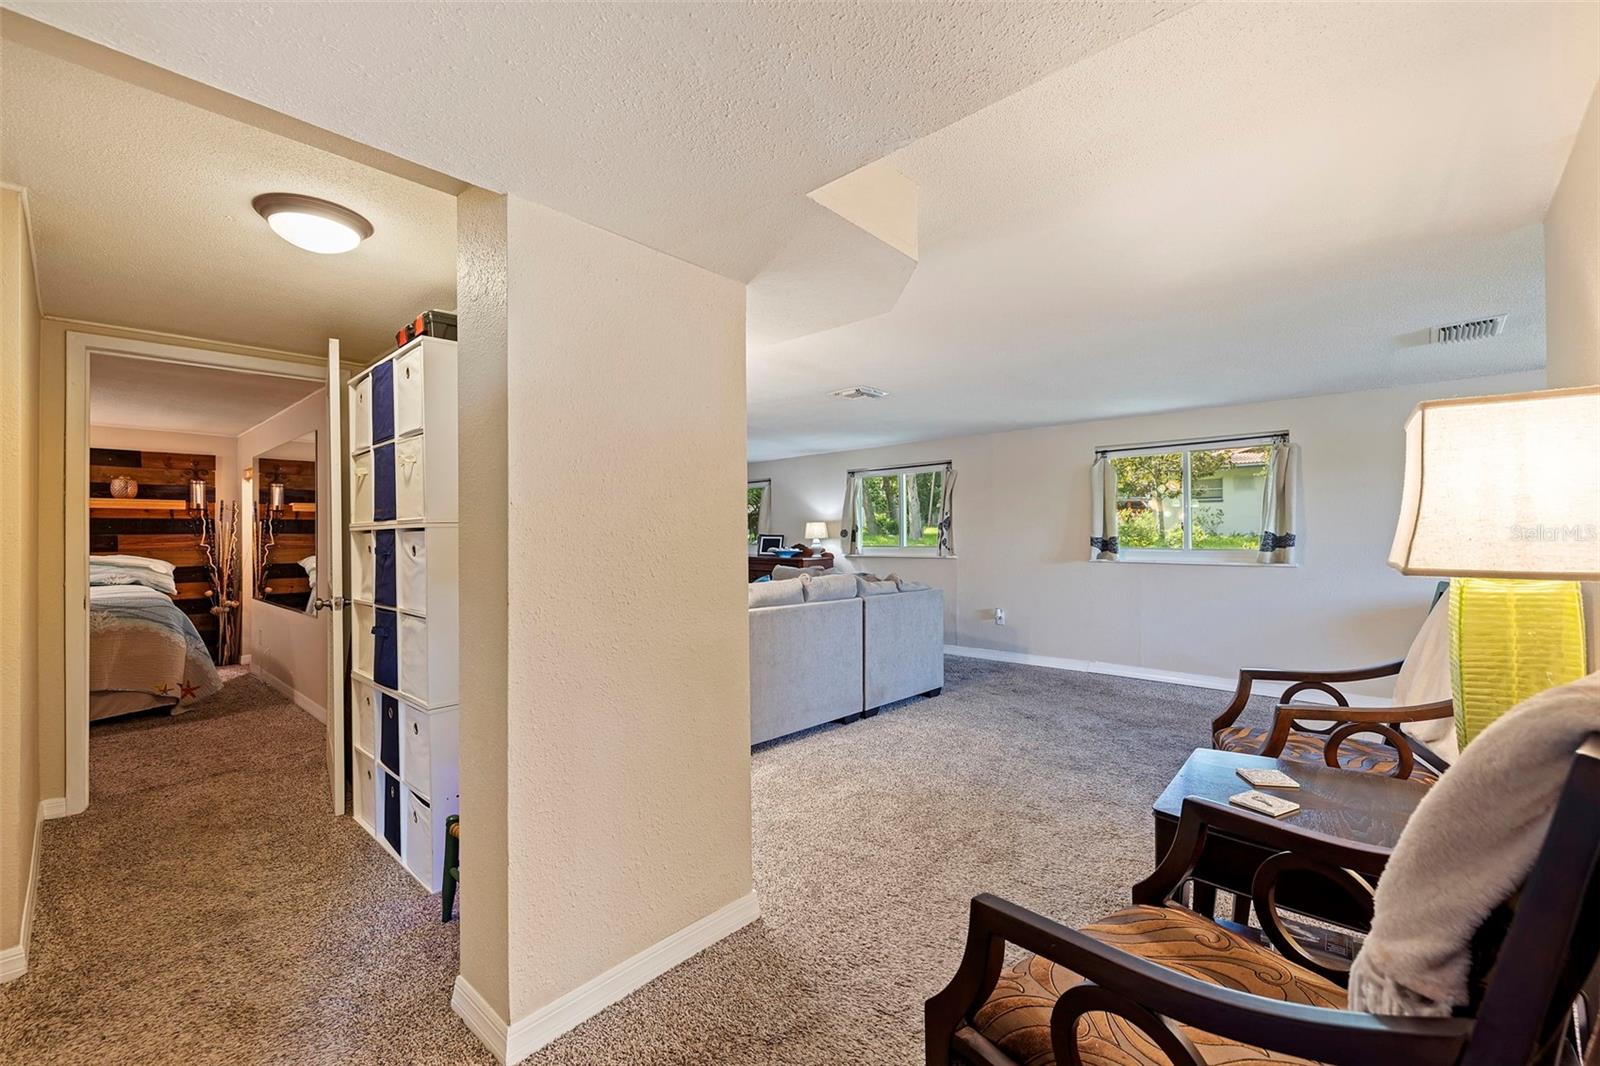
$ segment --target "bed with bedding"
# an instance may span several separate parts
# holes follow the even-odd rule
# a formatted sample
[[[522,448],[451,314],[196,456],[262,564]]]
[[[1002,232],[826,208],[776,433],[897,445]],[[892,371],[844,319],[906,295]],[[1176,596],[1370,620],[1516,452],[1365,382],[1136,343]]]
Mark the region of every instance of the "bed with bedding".
[[[90,719],[95,720],[157,707],[169,707],[175,714],[220,690],[223,684],[208,651],[193,623],[171,599],[172,574],[168,564],[132,556],[92,557],[90,599]]]

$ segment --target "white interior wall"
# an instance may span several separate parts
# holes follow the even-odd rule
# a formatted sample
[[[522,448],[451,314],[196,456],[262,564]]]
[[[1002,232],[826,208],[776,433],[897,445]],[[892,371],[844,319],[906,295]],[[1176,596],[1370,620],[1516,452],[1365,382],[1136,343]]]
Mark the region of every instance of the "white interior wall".
[[[1597,85],[1545,220],[1548,358],[1547,369],[1549,387],[1558,388],[1600,384],[1600,85]],[[1600,666],[1600,582],[1585,583],[1590,667]]]
[[[247,510],[241,528],[242,654],[250,656],[251,669],[295,696],[296,702],[313,714],[325,716],[328,695],[327,654],[329,611],[311,615],[255,600],[251,584],[254,542]],[[248,499],[253,487],[242,482],[242,469],[253,465],[256,457],[308,432],[316,432],[317,489],[319,509],[328,498],[329,453],[324,427],[326,419],[326,389],[320,389],[237,437],[236,453],[240,471],[235,482],[241,499]],[[319,511],[316,543],[318,559],[327,557],[327,537],[335,522]],[[326,593],[326,579],[320,566],[317,596]]]
[[[772,479],[771,525],[791,542],[801,537],[806,520],[829,520],[835,553],[846,470],[951,458],[958,473],[955,519],[956,559],[863,556],[861,568],[925,581],[945,590],[947,643],[974,648],[1228,679],[1242,666],[1336,667],[1365,665],[1403,656],[1424,615],[1434,580],[1400,575],[1386,566],[1403,475],[1403,423],[1410,409],[1423,398],[1540,389],[1543,374],[1523,374],[1099,421],[750,464],[748,477]],[[1302,564],[1294,568],[1089,561],[1089,468],[1096,446],[1287,429],[1302,449],[1304,501]],[[1366,684],[1367,694],[1384,695],[1387,683]],[[994,608],[1006,609],[1007,626],[995,625]]]
[[[747,627],[744,613],[741,500],[745,449],[744,286],[532,203],[474,193],[460,199],[463,540],[462,691],[462,812],[478,843],[464,855],[463,883],[476,886],[463,916],[456,1010],[511,1062],[757,915],[751,869]],[[618,514],[647,516],[650,527],[695,530],[706,555],[701,564],[638,580],[638,535]]]

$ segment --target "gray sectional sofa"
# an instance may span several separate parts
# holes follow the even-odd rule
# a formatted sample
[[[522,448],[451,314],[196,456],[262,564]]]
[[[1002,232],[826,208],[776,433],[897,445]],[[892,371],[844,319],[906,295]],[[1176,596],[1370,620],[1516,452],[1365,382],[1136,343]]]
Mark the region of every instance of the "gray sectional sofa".
[[[826,574],[751,584],[749,615],[751,689],[751,740],[753,745],[832,721],[871,713],[889,703],[919,695],[937,695],[943,686],[944,610],[941,590],[848,574]]]

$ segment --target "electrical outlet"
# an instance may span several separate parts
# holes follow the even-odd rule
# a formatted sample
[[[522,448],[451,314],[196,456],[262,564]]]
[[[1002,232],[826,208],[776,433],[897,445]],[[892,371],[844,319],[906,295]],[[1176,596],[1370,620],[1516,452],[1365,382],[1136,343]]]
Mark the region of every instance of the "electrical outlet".
[[[1005,626],[1007,621],[1004,608],[996,608],[994,614],[995,624],[999,626]]]

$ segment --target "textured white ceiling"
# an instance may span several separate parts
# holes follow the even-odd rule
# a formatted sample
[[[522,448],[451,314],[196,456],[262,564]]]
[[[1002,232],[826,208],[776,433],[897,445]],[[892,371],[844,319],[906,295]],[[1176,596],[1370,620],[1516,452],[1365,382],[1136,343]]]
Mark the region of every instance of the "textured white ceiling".
[[[90,365],[90,423],[95,425],[229,436],[238,435],[321,388],[316,382],[137,358],[92,355]]]
[[[314,354],[325,351],[328,336],[340,338],[347,358],[370,359],[393,347],[393,332],[421,310],[455,305],[455,214],[453,197],[40,52],[7,38],[0,47],[0,178],[27,189],[45,314]],[[355,252],[322,257],[291,246],[274,235],[249,205],[254,195],[270,191],[304,192],[348,205],[372,221],[376,233]]]
[[[1182,8],[1181,2],[842,4],[613,3],[561,4],[412,2],[403,4],[193,3],[83,4],[6,0],[15,11],[491,190],[512,192],[734,278],[748,280],[783,242],[785,217],[806,205],[805,194]]]
[[[511,191],[733,277],[760,280],[810,224],[809,191],[880,157],[919,185],[919,262],[892,311],[750,351],[750,451],[761,458],[1015,426],[1532,368],[1543,364],[1542,217],[1600,66],[1600,8],[1592,4],[915,4],[304,5],[62,4],[7,0],[22,12],[347,136],[489,188]],[[1436,350],[1415,343],[1432,324],[1502,311],[1513,316],[1503,339]],[[845,404],[820,394],[856,382],[891,388],[887,401]]]
[[[882,316],[749,352],[750,455],[769,458],[1029,425],[1448,379],[1544,365],[1543,217],[1600,72],[1600,4],[1351,4],[1201,4],[892,154],[886,161],[920,186],[920,261],[896,307]],[[1421,346],[1428,326],[1507,311],[1512,315],[1503,338],[1453,346]],[[872,402],[831,400],[828,390],[857,382],[890,389],[891,398]]]

